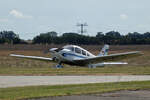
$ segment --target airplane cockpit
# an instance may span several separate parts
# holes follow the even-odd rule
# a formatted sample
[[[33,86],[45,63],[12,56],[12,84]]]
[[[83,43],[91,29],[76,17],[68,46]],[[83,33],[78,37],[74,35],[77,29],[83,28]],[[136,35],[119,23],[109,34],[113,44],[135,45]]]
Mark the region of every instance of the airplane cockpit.
[[[89,52],[78,46],[72,45],[68,45],[63,47],[65,49],[67,49],[77,54],[79,54],[85,56],[93,56],[93,55],[89,53]]]

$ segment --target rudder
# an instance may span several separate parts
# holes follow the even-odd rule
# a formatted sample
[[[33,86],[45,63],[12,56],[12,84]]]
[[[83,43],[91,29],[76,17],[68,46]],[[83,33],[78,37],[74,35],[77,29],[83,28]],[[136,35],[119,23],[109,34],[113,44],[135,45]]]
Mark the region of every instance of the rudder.
[[[108,55],[109,45],[105,44],[101,51],[100,52],[98,56],[104,56]]]

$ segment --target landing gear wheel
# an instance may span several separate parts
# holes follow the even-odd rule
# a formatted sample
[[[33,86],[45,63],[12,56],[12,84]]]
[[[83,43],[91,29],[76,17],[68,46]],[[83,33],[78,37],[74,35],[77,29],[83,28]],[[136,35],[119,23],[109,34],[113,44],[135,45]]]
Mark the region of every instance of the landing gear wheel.
[[[90,65],[87,66],[90,68],[96,68],[96,66],[94,66],[90,64]]]
[[[56,68],[63,68],[62,63],[60,61],[57,66],[56,64]]]
[[[63,68],[63,66],[59,64],[55,66],[57,67],[55,68]]]

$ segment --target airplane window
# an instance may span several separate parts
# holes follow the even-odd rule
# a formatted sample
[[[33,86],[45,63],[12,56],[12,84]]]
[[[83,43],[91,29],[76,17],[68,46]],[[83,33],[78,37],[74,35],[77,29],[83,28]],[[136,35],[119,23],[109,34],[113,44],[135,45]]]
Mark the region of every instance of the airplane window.
[[[54,51],[58,52],[61,51],[63,48],[59,48]]]
[[[86,55],[86,53],[83,49],[82,51],[82,54],[85,55]]]
[[[71,47],[66,48],[72,51],[74,51],[74,49],[75,48]]]
[[[81,49],[77,48],[75,48],[75,52],[81,54]]]

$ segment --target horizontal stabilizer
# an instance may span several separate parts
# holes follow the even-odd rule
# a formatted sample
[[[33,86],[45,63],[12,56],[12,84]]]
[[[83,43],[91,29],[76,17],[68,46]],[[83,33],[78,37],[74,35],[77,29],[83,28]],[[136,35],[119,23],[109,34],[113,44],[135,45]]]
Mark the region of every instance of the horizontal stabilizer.
[[[105,62],[102,64],[107,65],[124,65],[129,63],[126,62]]]
[[[124,65],[129,63],[126,62],[104,62],[102,63],[92,64],[93,67],[99,67],[107,65]]]

